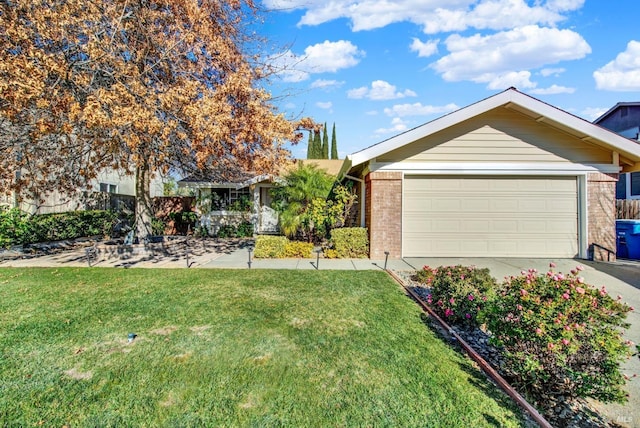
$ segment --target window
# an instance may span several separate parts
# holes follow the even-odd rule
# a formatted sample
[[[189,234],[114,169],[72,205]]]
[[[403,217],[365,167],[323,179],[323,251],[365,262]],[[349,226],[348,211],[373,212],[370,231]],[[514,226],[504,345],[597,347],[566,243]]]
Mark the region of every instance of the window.
[[[117,185],[113,184],[105,183],[99,183],[99,186],[100,192],[111,193],[117,193]]]
[[[630,174],[630,196],[634,198],[640,198],[640,173],[636,172]]]

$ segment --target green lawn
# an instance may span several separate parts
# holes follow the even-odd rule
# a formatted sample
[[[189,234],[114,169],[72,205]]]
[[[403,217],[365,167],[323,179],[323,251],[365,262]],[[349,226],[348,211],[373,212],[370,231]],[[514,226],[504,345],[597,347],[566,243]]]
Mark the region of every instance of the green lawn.
[[[468,361],[442,342],[424,323],[420,311],[383,272],[224,270],[171,270],[87,268],[35,269],[0,269],[0,426],[196,426],[388,426],[413,427],[521,426],[521,415]],[[139,335],[131,344],[126,341],[129,331]]]

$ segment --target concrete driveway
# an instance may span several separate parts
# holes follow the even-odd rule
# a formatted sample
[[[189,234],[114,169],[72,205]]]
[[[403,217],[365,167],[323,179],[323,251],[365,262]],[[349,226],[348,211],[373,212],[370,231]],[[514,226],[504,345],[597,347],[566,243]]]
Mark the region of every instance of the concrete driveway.
[[[549,268],[549,264],[553,261],[556,265],[555,272],[568,273],[579,264],[585,267],[581,274],[587,283],[597,287],[605,286],[610,295],[615,296],[620,295],[626,303],[636,309],[629,313],[627,320],[631,325],[624,336],[636,344],[640,343],[640,262],[620,261],[614,263],[567,259],[556,260],[548,259],[490,258],[405,258],[404,262],[416,269],[420,269],[426,265],[433,267],[459,264],[468,266],[472,265],[489,268],[493,276],[500,280],[507,276],[519,274],[523,270],[534,268],[541,272],[546,272]],[[629,376],[635,374],[639,376],[630,380],[627,384],[627,389],[629,393],[629,401],[625,405],[593,403],[594,407],[611,420],[624,427],[640,427],[640,357],[636,355],[623,365],[623,372]]]

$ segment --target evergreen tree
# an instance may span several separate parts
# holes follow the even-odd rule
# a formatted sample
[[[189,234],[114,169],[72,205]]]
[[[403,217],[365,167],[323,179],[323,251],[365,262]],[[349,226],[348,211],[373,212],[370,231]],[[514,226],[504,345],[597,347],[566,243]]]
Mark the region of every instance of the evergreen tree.
[[[331,153],[331,159],[339,159],[338,154],[336,137],[335,122],[333,125],[332,134]]]
[[[322,146],[320,133],[319,131],[314,133],[314,159],[321,159],[322,157]]]
[[[309,132],[308,144],[307,151],[307,159],[313,159],[313,138],[312,134],[313,132],[311,129]]]
[[[329,146],[326,121],[323,128],[322,147],[322,154],[321,158],[324,159],[329,159]]]

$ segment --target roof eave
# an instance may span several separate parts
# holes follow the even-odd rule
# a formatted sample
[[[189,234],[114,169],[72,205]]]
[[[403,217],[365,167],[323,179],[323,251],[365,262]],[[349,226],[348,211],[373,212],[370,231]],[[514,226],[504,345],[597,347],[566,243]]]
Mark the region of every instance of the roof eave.
[[[460,109],[351,155],[352,167],[368,162],[383,154],[402,147],[415,141],[501,106],[509,107],[509,103],[534,113],[540,117],[535,120],[543,121],[546,119],[561,124],[578,138],[585,139],[592,139],[597,144],[603,145],[628,157],[640,162],[640,145],[633,141],[614,132],[589,122],[551,105],[518,91],[513,87],[500,93]]]

